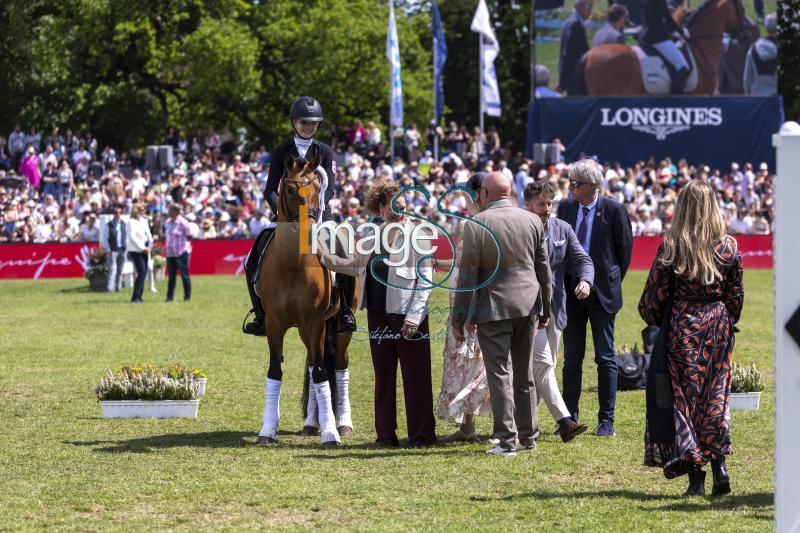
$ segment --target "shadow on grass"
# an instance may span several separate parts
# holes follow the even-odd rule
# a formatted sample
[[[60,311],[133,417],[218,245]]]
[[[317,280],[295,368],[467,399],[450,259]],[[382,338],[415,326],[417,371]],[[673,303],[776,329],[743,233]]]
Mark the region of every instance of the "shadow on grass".
[[[73,287],[60,289],[56,292],[65,294],[82,293],[89,293],[90,289],[89,285],[84,285],[80,286]]]
[[[64,443],[79,446],[91,446],[95,447],[93,451],[111,453],[149,453],[156,449],[163,449],[181,447],[212,448],[222,448],[243,447],[248,445],[244,438],[253,436],[253,431],[217,431],[215,432],[168,434],[119,441],[104,440],[86,441],[64,441]]]
[[[643,508],[643,510],[693,512],[714,510],[721,511],[752,511],[756,513],[760,512],[764,514],[754,514],[754,517],[769,520],[774,520],[774,493],[755,493],[738,495],[734,493],[723,497],[715,498],[711,497],[696,499],[682,498],[682,501],[654,508]]]
[[[500,497],[470,496],[469,501],[477,502],[510,501],[525,498],[529,498],[542,500],[553,499],[580,498],[625,499],[641,502],[676,500],[680,501],[657,507],[647,506],[639,507],[645,511],[662,511],[703,512],[711,510],[724,511],[742,511],[747,510],[766,513],[755,517],[772,520],[774,513],[774,495],[770,493],[732,494],[722,497],[688,498],[681,495],[653,494],[644,493],[626,490],[560,492],[538,491]]]

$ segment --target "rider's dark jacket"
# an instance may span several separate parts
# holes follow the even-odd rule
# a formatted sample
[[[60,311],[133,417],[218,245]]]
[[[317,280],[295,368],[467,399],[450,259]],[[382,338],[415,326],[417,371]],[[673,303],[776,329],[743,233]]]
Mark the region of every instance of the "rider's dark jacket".
[[[300,157],[294,139],[294,137],[276,147],[271,156],[271,160],[267,182],[264,193],[264,197],[269,204],[273,213],[277,213],[278,207],[278,188],[280,181],[285,173],[285,166],[284,161],[287,155],[291,155],[296,158]],[[321,154],[321,161],[320,166],[326,171],[328,187],[325,192],[323,220],[329,219],[330,213],[328,203],[333,194],[333,185],[336,179],[334,155],[330,146],[314,139],[306,154],[305,159],[311,161],[317,153]]]

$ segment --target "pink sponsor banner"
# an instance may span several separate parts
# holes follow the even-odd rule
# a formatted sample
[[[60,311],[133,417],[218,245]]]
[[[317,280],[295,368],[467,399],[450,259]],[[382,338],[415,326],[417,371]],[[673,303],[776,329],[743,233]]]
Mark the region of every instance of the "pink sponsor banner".
[[[83,277],[88,257],[98,243],[73,243],[55,244],[0,244],[0,279],[38,279]],[[195,275],[242,275],[242,262],[252,246],[252,240],[207,240],[192,242],[193,251],[191,255],[190,270]],[[737,236],[740,251],[747,269],[771,269],[773,264],[773,248],[772,236]],[[649,270],[661,239],[657,237],[636,237],[634,241],[634,249],[630,270]],[[440,237],[434,242],[438,247],[435,257],[444,259],[453,256],[446,238]]]

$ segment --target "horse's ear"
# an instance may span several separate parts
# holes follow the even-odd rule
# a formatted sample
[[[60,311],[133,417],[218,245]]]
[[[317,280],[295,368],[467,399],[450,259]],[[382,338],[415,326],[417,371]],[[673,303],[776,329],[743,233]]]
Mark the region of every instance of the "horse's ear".
[[[321,161],[322,158],[320,153],[317,153],[312,159],[309,164],[309,165],[312,170],[316,170],[320,165]]]
[[[285,157],[284,162],[285,168],[287,172],[289,172],[294,168],[295,162],[295,158],[290,154],[289,154]]]

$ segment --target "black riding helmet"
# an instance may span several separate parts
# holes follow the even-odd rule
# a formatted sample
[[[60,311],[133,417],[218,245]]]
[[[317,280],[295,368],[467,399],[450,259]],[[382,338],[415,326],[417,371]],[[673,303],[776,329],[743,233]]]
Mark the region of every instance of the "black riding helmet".
[[[295,120],[303,120],[317,122],[323,122],[323,113],[321,105],[315,98],[307,96],[301,96],[294,100],[290,109],[290,119]]]

